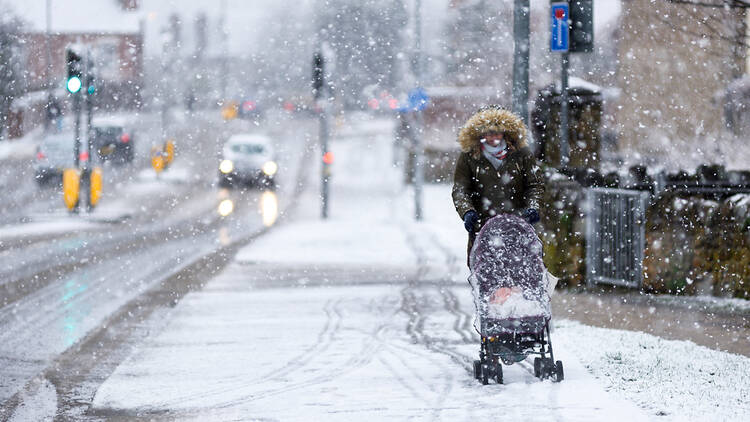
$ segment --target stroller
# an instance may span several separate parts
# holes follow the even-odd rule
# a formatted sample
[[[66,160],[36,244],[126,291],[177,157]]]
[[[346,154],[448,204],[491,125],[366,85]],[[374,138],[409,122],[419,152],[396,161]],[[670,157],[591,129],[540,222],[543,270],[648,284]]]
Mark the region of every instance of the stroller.
[[[471,283],[477,311],[475,326],[481,337],[481,348],[478,360],[473,361],[474,377],[486,385],[491,378],[501,385],[503,381],[502,364],[509,365],[522,361],[528,356],[534,354],[534,376],[541,379],[550,378],[554,381],[562,381],[564,377],[562,361],[554,361],[549,326],[551,315],[546,273],[542,258],[542,245],[532,226],[516,215],[504,214],[491,218],[482,228],[476,238],[470,254]]]

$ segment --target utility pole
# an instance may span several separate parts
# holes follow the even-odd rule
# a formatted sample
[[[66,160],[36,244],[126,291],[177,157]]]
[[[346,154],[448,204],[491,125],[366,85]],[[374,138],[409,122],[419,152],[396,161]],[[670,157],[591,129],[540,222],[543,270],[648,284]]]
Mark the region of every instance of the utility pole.
[[[86,197],[86,208],[89,212],[93,209],[93,205],[91,201],[91,176],[93,168],[93,156],[92,152],[93,130],[92,124],[94,84],[94,63],[90,49],[87,49],[86,55],[83,90],[85,96],[86,116],[86,137],[87,159],[84,166],[82,179],[87,189],[82,189]]]
[[[321,44],[321,48],[313,57],[313,75],[312,80],[313,94],[320,108],[319,113],[319,137],[321,145],[322,162],[321,181],[321,219],[328,219],[329,188],[329,184],[331,173],[331,165],[333,161],[333,157],[328,148],[328,140],[329,136],[328,125],[328,101],[326,93],[325,70],[325,59],[323,53],[323,49]]]
[[[74,160],[76,168],[80,168],[81,137],[81,123],[80,119],[81,111],[81,104],[79,92],[71,94],[73,95],[74,128],[74,137],[75,141],[74,146]]]
[[[529,0],[514,0],[514,51],[513,74],[512,99],[512,108],[513,112],[519,115],[528,127],[528,114],[529,58],[530,45],[529,44]]]
[[[45,38],[46,60],[46,68],[45,72],[47,88],[47,111],[45,121],[45,130],[48,130],[51,122],[49,117],[50,115],[49,109],[52,105],[53,99],[53,85],[51,73],[52,63],[52,57],[50,41],[51,23],[51,0],[46,0],[46,25]]]
[[[226,93],[228,73],[227,65],[228,55],[228,36],[226,24],[227,8],[227,0],[221,0],[221,29],[220,27],[221,34],[222,52],[221,63],[221,75],[220,79],[221,89],[221,101],[223,105],[226,100]]]
[[[73,101],[74,123],[74,135],[75,139],[74,148],[74,161],[76,169],[80,167],[81,130],[80,125],[81,103],[80,93],[83,83],[83,68],[82,57],[77,47],[71,48],[66,49],[66,60],[67,74],[66,87],[72,96]]]
[[[424,122],[423,119],[422,107],[418,107],[415,111],[415,127],[413,132],[414,136],[414,181],[415,219],[420,222],[423,218],[422,207],[422,192],[424,180],[423,166],[423,150],[422,135]],[[415,77],[417,89],[420,89],[423,82],[423,76],[421,46],[421,0],[415,0],[415,67],[416,73]]]
[[[569,161],[569,101],[568,84],[569,62],[569,52],[577,50],[572,48],[570,33],[571,15],[570,5],[568,1],[556,1],[552,0],[550,8],[550,52],[561,52],[561,74],[560,119],[559,138],[560,136],[560,168],[566,167]],[[582,45],[579,48],[589,48]]]
[[[560,167],[564,168],[568,165],[570,155],[569,132],[569,91],[568,87],[569,83],[569,52],[566,51],[561,54],[561,104],[560,127]]]

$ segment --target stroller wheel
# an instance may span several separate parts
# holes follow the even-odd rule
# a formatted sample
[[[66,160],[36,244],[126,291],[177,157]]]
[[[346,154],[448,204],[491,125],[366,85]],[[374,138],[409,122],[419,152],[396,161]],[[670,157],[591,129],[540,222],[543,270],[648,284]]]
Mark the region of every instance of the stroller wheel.
[[[534,357],[534,376],[538,378],[540,378],[542,374],[542,359],[538,357]]]
[[[498,364],[495,365],[494,371],[495,379],[498,384],[503,384],[503,374],[502,365],[498,363]]]
[[[489,375],[490,369],[489,371],[489,366],[485,364],[481,365],[481,380],[480,380],[483,385],[487,385],[489,382]]]
[[[554,381],[559,382],[563,381],[564,377],[563,365],[561,361],[557,360],[555,366],[555,374],[556,376]]]
[[[478,360],[474,360],[473,363],[473,367],[474,375],[475,379],[479,380],[481,376],[481,362]]]

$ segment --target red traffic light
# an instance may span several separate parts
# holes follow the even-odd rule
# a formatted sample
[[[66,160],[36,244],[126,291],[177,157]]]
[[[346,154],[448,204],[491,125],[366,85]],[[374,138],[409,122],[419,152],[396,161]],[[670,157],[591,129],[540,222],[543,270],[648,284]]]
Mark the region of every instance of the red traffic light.
[[[333,164],[334,160],[334,156],[332,152],[328,151],[330,152],[326,152],[323,156],[323,162],[328,165],[329,165]]]

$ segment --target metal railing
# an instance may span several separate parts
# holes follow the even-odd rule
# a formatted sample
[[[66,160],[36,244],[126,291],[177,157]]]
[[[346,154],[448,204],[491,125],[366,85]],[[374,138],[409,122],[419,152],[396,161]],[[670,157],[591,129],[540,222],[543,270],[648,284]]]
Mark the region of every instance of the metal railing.
[[[588,188],[586,192],[587,211],[586,226],[586,250],[587,284],[607,284],[637,288],[641,287],[643,280],[643,264],[645,237],[646,210],[650,194],[644,191],[598,188]]]

